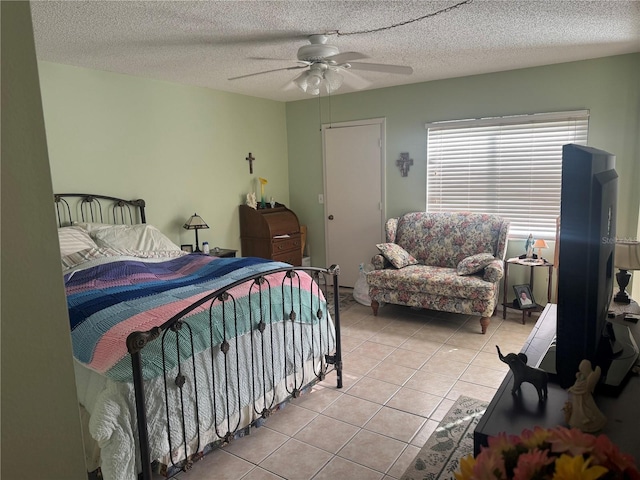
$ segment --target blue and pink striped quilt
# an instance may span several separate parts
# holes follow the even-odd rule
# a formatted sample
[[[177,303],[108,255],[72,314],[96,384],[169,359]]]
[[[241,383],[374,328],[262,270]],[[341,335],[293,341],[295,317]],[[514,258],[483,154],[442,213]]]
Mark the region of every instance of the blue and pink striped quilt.
[[[206,295],[248,276],[287,266],[287,264],[256,258],[219,258],[193,254],[158,262],[128,257],[100,264],[65,275],[65,281],[74,356],[84,365],[117,381],[131,381],[131,363],[126,347],[126,338],[132,331],[145,331],[161,325],[174,315]],[[271,312],[260,311],[260,301],[248,302],[250,284],[243,284],[229,291],[236,300],[237,311],[232,312],[239,322],[226,321],[226,333],[219,318],[214,323],[213,345],[219,344],[223,338],[246,333],[262,315],[266,321],[279,321],[294,307],[299,314],[299,322],[313,323],[318,319],[312,314],[325,302],[309,276],[300,271],[300,284],[294,281],[293,302],[289,288],[280,289],[284,272],[265,276],[273,287],[271,294],[277,298],[271,305]],[[202,351],[213,346],[209,332],[209,301],[188,314],[190,328],[194,334],[196,351]],[[145,378],[152,378],[161,374],[164,368],[160,360],[143,356],[143,374]],[[169,367],[177,363],[176,354],[167,357]],[[218,301],[218,311],[223,309]]]

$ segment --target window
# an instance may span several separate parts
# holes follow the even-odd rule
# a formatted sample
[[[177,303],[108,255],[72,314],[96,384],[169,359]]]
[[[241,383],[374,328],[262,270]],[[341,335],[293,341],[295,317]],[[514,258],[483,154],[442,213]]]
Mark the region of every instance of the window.
[[[569,143],[587,145],[589,111],[556,113],[442,122],[427,124],[427,212],[462,211],[497,214],[511,221],[510,237],[526,237],[531,233],[537,238],[555,238],[556,219],[560,213],[562,146]]]

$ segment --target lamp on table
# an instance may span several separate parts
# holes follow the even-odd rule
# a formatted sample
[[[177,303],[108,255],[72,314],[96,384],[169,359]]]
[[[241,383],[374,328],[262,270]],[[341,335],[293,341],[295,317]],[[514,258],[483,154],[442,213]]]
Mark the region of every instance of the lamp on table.
[[[545,240],[543,239],[536,239],[533,245],[534,250],[536,247],[538,250],[538,259],[540,263],[544,263],[544,259],[542,257],[541,250],[549,248]]]
[[[616,278],[620,291],[614,296],[614,302],[619,303],[629,304],[631,300],[625,290],[628,285],[631,278],[630,270],[640,270],[640,242],[636,241],[617,240],[615,250],[615,267],[621,270],[616,274]]]
[[[198,215],[195,212],[187,221],[183,226],[186,230],[195,230],[195,239],[196,245],[195,252],[202,252],[199,248],[198,231],[200,229],[206,229],[210,228],[202,218]]]

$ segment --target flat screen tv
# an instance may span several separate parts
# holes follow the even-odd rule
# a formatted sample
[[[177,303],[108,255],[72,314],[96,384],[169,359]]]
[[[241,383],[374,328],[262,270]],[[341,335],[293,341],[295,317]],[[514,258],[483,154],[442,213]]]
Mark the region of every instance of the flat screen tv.
[[[616,232],[616,216],[618,176],[615,170],[615,156],[602,150],[574,144],[563,145],[558,280],[556,352],[556,364],[557,380],[564,389],[574,383],[579,364],[582,359],[589,359],[593,365],[601,365],[605,378],[613,353],[613,333],[607,319],[614,283],[614,256]]]

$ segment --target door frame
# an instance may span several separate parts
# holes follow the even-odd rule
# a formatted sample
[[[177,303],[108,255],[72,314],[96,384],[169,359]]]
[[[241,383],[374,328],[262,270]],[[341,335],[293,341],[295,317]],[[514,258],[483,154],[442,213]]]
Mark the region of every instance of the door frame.
[[[379,125],[380,131],[380,175],[381,183],[379,187],[381,200],[380,211],[380,232],[382,241],[385,241],[384,227],[386,218],[386,117],[379,117],[377,118],[331,123],[325,123],[321,124],[322,136],[323,180],[323,193],[325,200],[327,197],[327,162],[325,144],[325,130],[358,126]],[[325,254],[326,262],[329,263],[329,246],[328,223],[326,207],[326,201],[323,205],[324,230],[325,242]]]

